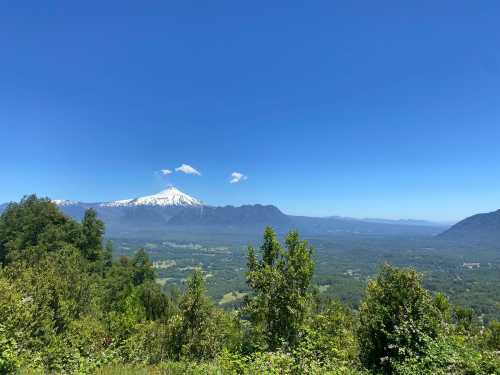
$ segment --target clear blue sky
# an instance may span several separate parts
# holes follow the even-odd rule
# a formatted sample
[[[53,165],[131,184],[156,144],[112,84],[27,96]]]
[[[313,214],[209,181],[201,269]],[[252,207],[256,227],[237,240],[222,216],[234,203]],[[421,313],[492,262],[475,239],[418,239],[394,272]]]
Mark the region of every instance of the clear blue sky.
[[[271,203],[292,214],[451,220],[500,207],[500,1],[436,1],[411,2],[393,1],[228,1],[78,2],[4,1],[0,6],[0,201],[17,200],[28,193],[88,201],[112,200],[153,193],[170,183],[210,204]],[[176,168],[184,162],[201,171],[201,176],[173,174],[166,179],[155,175],[155,170]],[[249,179],[236,184],[228,183],[232,171],[244,173]]]

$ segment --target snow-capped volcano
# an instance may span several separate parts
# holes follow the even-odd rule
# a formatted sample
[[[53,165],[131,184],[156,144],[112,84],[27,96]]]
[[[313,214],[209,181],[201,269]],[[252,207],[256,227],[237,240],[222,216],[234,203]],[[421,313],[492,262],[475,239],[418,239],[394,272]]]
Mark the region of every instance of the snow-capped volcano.
[[[202,206],[203,204],[201,201],[182,192],[173,186],[171,186],[166,189],[156,194],[132,199],[127,199],[104,203],[100,205],[104,207],[115,207],[138,206]]]

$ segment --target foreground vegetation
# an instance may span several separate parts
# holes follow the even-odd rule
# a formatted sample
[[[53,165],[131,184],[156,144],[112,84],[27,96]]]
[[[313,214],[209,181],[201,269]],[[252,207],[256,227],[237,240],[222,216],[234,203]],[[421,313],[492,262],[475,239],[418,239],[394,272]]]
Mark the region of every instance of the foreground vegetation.
[[[207,296],[203,271],[195,269],[182,291],[173,287],[167,296],[155,281],[155,273],[146,251],[139,249],[132,258],[123,257],[113,262],[111,243],[103,244],[104,226],[92,210],[87,211],[81,224],[65,216],[48,200],[30,196],[8,207],[0,220],[0,373],[4,373],[197,374],[500,374],[500,323],[492,321],[487,328],[476,325],[472,311],[451,305],[444,294],[432,294],[422,287],[421,276],[413,270],[385,265],[368,285],[358,310],[354,311],[334,300],[321,298],[312,281],[314,272],[313,249],[294,232],[289,233],[284,244],[280,244],[271,228],[266,229],[261,248],[248,248],[246,280],[251,294],[245,295],[243,307],[234,311],[225,311],[217,307]]]

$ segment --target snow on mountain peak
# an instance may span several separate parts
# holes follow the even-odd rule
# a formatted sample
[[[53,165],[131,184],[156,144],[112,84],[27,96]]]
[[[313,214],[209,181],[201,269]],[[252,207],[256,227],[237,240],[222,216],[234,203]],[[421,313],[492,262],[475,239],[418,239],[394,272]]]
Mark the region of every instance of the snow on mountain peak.
[[[132,199],[120,200],[102,204],[102,206],[112,207],[131,206],[200,206],[204,204],[201,201],[182,192],[173,186],[171,186],[166,189],[158,193],[151,195]]]
[[[69,200],[64,200],[56,199],[51,201],[58,206],[70,206],[79,204],[81,202]]]

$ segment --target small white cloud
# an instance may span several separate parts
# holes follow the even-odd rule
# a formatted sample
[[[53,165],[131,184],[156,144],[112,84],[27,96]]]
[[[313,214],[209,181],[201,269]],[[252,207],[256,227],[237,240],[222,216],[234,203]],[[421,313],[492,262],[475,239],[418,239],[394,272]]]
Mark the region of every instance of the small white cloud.
[[[164,176],[168,176],[166,175],[172,174],[172,171],[168,169],[162,169],[161,171],[160,169],[160,173]]]
[[[247,176],[241,173],[237,172],[233,172],[231,175],[231,178],[229,182],[232,184],[241,182],[247,180],[248,178]]]
[[[179,167],[175,168],[175,171],[180,172],[187,174],[200,176],[201,174],[200,172],[195,169],[191,166],[186,164],[183,164]]]

